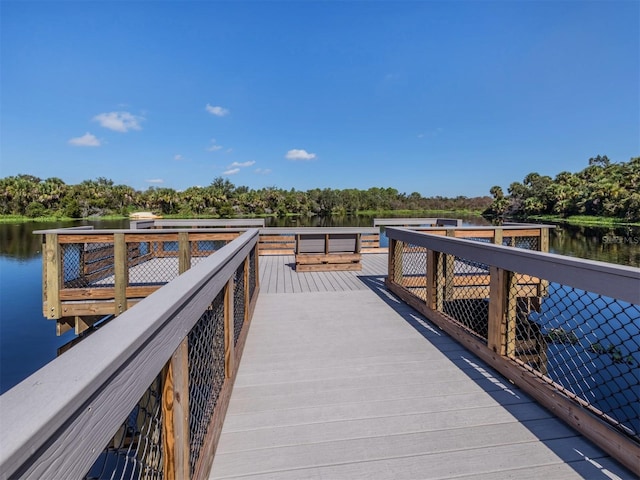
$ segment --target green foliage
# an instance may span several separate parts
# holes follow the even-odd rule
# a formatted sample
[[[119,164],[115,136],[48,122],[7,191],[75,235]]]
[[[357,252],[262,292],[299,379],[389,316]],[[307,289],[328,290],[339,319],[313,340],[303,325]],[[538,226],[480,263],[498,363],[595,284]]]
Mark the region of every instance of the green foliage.
[[[574,345],[578,343],[578,339],[573,331],[566,331],[562,327],[558,328],[553,328],[546,334],[546,338],[549,342],[557,344],[569,344]]]
[[[587,167],[576,173],[564,171],[556,175],[555,179],[534,172],[527,175],[522,183],[514,182],[509,187],[509,196],[502,196],[502,189],[497,186],[492,187],[493,202],[485,212],[486,215],[496,217],[507,216],[516,218],[551,215],[566,217],[581,215],[622,219],[627,222],[640,222],[640,157],[631,158],[629,162],[613,163],[605,156],[598,156],[589,159]]]
[[[350,189],[338,190],[328,188],[305,191],[287,190],[271,187],[254,190],[244,186],[237,187],[226,178],[216,177],[208,187],[191,187],[179,192],[170,188],[150,188],[144,191],[137,191],[127,185],[116,185],[112,180],[102,177],[92,180],[86,180],[76,185],[68,185],[58,178],[40,179],[29,174],[0,178],[0,215],[43,216],[73,218],[102,217],[112,215],[126,215],[135,210],[150,211],[165,216],[233,217],[242,216],[275,215],[283,217],[289,215],[349,215],[365,209],[375,211],[398,211],[451,210],[483,211],[492,200],[488,197],[469,198],[462,196],[451,198],[440,197],[424,198],[417,191],[408,195],[393,188],[374,187],[367,190]]]

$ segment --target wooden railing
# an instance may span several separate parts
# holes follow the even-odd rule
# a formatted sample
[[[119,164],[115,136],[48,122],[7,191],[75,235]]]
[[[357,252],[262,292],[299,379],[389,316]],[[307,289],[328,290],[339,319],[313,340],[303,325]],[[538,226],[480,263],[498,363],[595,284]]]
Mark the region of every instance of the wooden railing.
[[[0,478],[125,478],[207,479],[252,315],[259,292],[258,276],[257,230],[250,230],[192,268],[187,261],[181,262],[181,275],[84,339],[71,349],[1,396]]]
[[[180,272],[202,260],[239,236],[244,230],[224,229],[170,230],[114,230],[64,229],[35,232],[43,235],[43,313],[46,318],[57,320],[57,330],[58,336],[73,327],[78,335],[107,315],[118,315],[178,276]]]
[[[387,287],[485,361],[640,476],[640,400],[638,396],[637,375],[640,357],[640,269],[567,257],[498,244],[434,235],[403,228],[388,228],[386,233],[390,240]]]

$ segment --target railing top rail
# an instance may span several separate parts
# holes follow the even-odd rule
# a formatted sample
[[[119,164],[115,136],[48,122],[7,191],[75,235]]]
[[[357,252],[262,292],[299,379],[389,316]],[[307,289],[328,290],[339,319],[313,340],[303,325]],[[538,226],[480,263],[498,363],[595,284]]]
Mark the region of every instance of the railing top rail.
[[[266,227],[260,229],[260,234],[280,234],[289,235],[313,233],[321,234],[344,233],[378,234],[379,234],[379,229],[372,227]]]
[[[76,235],[100,235],[120,233],[129,234],[142,235],[146,234],[153,235],[165,235],[174,234],[178,232],[207,233],[240,233],[249,230],[249,228],[241,228],[237,227],[231,228],[186,228],[164,229],[101,229],[81,230],[74,227],[57,229],[41,230],[34,231],[33,234],[53,234]]]
[[[265,225],[265,218],[234,218],[232,219],[166,219],[142,220],[131,220],[132,226],[136,222],[140,222],[140,225],[146,226],[149,222],[154,226],[162,227],[167,226],[179,226],[183,225],[196,226],[227,226],[264,227]]]
[[[405,228],[412,230],[420,229],[421,230],[441,230],[445,229],[450,230],[454,230],[473,231],[478,230],[482,231],[499,230],[507,231],[512,230],[546,229],[551,229],[556,227],[552,225],[540,224],[506,224],[501,226],[473,225],[468,225],[456,227],[457,226],[440,226],[428,227],[410,226]]]
[[[0,438],[0,478],[20,477],[24,467],[36,468],[36,476],[52,478],[64,471],[67,478],[79,478],[88,471],[97,452],[101,450],[150,384],[217,293],[221,291],[258,241],[258,230],[252,229],[242,235],[121,315],[5,393],[0,398],[0,411],[3,434]],[[80,438],[83,444],[83,449],[73,449]],[[60,453],[70,449],[74,451],[74,455]]]
[[[466,258],[507,270],[530,275],[635,304],[640,304],[640,268],[559,255],[461,239],[428,234],[424,232],[417,232],[407,228],[391,228],[386,231],[388,238],[425,247],[429,249]]]
[[[432,217],[426,218],[409,217],[405,218],[374,218],[373,222],[374,226],[399,225],[411,225],[434,224],[445,224],[455,226],[461,224],[462,220],[458,219]]]

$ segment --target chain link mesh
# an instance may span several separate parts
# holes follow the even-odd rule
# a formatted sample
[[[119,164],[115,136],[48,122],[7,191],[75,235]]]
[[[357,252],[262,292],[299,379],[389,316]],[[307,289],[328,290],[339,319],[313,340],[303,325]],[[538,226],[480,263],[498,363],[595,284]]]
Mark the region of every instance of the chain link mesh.
[[[522,361],[548,382],[562,387],[584,405],[634,439],[640,442],[640,306],[558,284],[520,273],[509,274],[504,347],[507,356]],[[433,301],[435,308],[479,338],[487,341],[489,325],[490,277],[488,266],[467,258],[435,253]],[[403,249],[401,262],[395,261],[393,276],[395,282],[423,301],[427,300],[426,278],[428,257],[424,247],[397,242],[397,248]],[[511,236],[503,238],[504,245],[535,250],[540,246],[538,237]]]
[[[112,243],[72,243],[70,244],[61,244],[62,271],[64,288],[108,287],[113,286],[114,264],[114,251]]]
[[[236,345],[238,340],[244,323],[245,311],[245,290],[244,263],[238,267],[235,273],[234,280],[234,295],[233,299],[234,307],[234,345]]]
[[[85,478],[89,480],[124,479],[163,479],[161,408],[161,397],[162,383],[161,376],[158,376],[129,415],[105,449],[97,459]]]
[[[189,389],[190,401],[189,405],[190,445],[190,467],[193,472],[206,436],[207,430],[225,380],[225,349],[224,326],[224,289],[217,296],[195,325],[188,337],[189,349],[189,372],[190,384]]]
[[[487,339],[488,331],[489,268],[485,265],[465,258],[450,255],[439,255],[438,264],[436,270],[436,275],[438,287],[436,291],[436,308],[454,319],[461,325],[483,339]]]
[[[532,309],[528,318],[532,329],[541,339],[541,344],[546,346],[545,353],[546,361],[537,371],[549,381],[557,383],[586,403],[601,411],[600,415],[640,442],[640,324],[640,306],[624,302],[568,286],[551,283],[541,292],[547,295],[537,309]]]

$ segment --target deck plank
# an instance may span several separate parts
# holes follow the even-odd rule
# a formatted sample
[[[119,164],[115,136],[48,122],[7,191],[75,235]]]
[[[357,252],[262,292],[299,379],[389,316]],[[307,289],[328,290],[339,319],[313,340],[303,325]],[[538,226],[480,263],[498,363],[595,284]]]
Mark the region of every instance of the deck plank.
[[[384,289],[386,255],[364,255],[362,272],[296,272],[290,269],[286,256],[270,257],[274,262],[260,260],[262,283],[275,280],[269,269],[284,274],[283,265],[292,275],[290,282],[263,283],[235,384],[210,478],[281,479],[320,478],[324,479],[507,478],[629,478],[630,473],[470,353]]]

